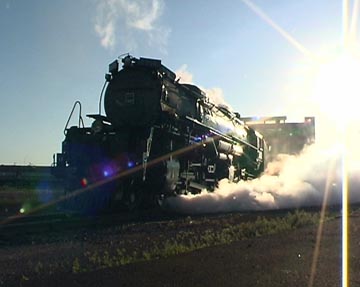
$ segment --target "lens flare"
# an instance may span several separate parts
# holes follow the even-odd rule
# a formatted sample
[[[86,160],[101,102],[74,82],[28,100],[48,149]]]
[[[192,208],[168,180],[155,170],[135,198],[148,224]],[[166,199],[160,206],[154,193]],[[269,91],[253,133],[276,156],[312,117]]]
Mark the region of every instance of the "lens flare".
[[[360,88],[358,81],[358,76],[360,73],[360,55],[350,51],[346,51],[324,62],[318,64],[317,75],[315,76],[315,80],[313,92],[313,98],[321,113],[332,119],[338,126],[342,126],[351,121],[358,120],[360,119],[358,111]]]
[[[243,0],[241,1],[245,4],[256,14],[264,21],[275,30],[283,37],[296,49],[306,56],[310,58],[313,58],[314,56],[311,52],[298,41],[291,35],[281,27],[263,11],[251,1],[249,0]]]
[[[80,183],[82,187],[86,187],[88,184],[88,182],[86,178],[81,179],[81,182]]]

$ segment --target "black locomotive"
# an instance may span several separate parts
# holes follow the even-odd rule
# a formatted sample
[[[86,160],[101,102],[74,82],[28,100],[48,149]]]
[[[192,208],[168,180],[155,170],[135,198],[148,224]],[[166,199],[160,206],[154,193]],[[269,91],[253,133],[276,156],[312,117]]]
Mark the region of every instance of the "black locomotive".
[[[179,83],[174,72],[162,65],[160,60],[144,58],[138,59],[128,55],[122,59],[122,66],[120,70],[118,59],[109,65],[109,72],[106,76],[104,103],[106,116],[101,115],[101,96],[99,106],[99,114],[87,116],[94,120],[91,127],[84,127],[80,112],[78,125],[65,129],[65,139],[62,146],[62,153],[58,154],[54,163],[53,173],[64,180],[67,192],[86,190],[78,198],[82,197],[82,207],[96,209],[119,205],[128,209],[133,209],[145,203],[160,201],[166,197],[189,193],[198,193],[205,189],[211,191],[217,186],[218,181],[225,178],[232,182],[258,177],[264,169],[265,144],[262,135],[242,122],[238,113],[234,113],[224,106],[212,104],[204,92],[194,85]]]

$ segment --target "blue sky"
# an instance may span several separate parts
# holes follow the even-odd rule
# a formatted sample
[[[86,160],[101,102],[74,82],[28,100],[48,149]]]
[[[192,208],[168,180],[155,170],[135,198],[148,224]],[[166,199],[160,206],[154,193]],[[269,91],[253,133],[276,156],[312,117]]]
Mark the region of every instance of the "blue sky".
[[[153,57],[162,59],[164,65],[175,71],[183,67],[192,75],[194,83],[208,89],[219,88],[227,102],[243,116],[258,115],[264,116],[283,115],[309,116],[314,111],[302,101],[296,101],[306,96],[306,92],[300,94],[299,89],[306,81],[307,57],[241,0],[210,1],[206,0],[165,1],[161,0],[138,1],[122,0],[56,0],[52,1],[40,0],[23,1],[19,0],[0,0],[0,91],[1,95],[0,114],[0,164],[36,164],[49,165],[52,160],[52,154],[60,151],[64,125],[74,102],[79,99],[83,105],[83,115],[97,112],[99,96],[108,64],[121,54],[130,52],[133,56]],[[341,42],[342,32],[342,2],[333,0],[253,0],[254,4],[306,48],[316,53],[323,50],[336,50]]]

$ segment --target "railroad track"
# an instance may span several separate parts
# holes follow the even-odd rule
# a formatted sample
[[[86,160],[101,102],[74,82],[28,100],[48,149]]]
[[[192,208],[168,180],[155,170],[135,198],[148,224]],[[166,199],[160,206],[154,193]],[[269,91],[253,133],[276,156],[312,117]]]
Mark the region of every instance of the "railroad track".
[[[0,233],[5,230],[18,229],[30,227],[43,227],[59,224],[67,224],[71,227],[72,224],[85,226],[92,225],[101,225],[108,226],[122,224],[153,223],[158,222],[158,223],[187,218],[199,219],[208,218],[208,219],[226,217],[235,215],[245,217],[249,219],[260,216],[268,217],[269,215],[279,217],[283,216],[290,212],[294,211],[294,209],[268,210],[268,211],[239,212],[221,213],[207,214],[189,215],[169,213],[158,209],[150,209],[148,210],[143,210],[132,213],[127,212],[107,213],[88,215],[84,215],[83,213],[71,212],[45,212],[37,214],[20,214],[9,216],[0,216]],[[310,212],[319,212],[321,207],[306,207],[301,209]],[[330,206],[327,211],[336,212],[340,212],[340,206]],[[360,204],[351,206],[356,209],[360,209]]]
[[[0,247],[5,246],[19,245],[42,241],[45,242],[62,240],[65,238],[69,238],[78,231],[86,233],[97,232],[102,232],[110,228],[130,231],[135,233],[140,230],[147,230],[152,232],[171,225],[179,227],[193,224],[200,224],[204,222],[211,225],[211,221],[218,222],[229,222],[229,218],[235,222],[256,220],[259,216],[267,218],[274,217],[282,217],[290,212],[294,212],[294,209],[290,209],[266,211],[225,213],[219,214],[185,215],[174,214],[165,212],[158,209],[154,210],[144,210],[133,213],[124,212],[120,213],[105,213],[98,215],[86,215],[73,212],[44,212],[36,214],[20,214],[8,217],[6,216],[0,216]],[[301,209],[311,213],[320,212],[320,207],[309,207]],[[333,206],[326,209],[332,213],[340,213],[341,206]],[[360,205],[353,205],[352,208],[359,210]]]
[[[146,211],[140,211],[136,213],[125,213],[127,212],[113,214],[109,213],[105,213],[98,215],[86,215],[73,212],[62,212],[48,213],[25,215],[21,214],[8,217],[4,216],[0,216],[0,246],[7,246],[32,243],[40,240],[49,241],[55,241],[60,240],[64,236],[68,236],[80,230],[92,232],[97,232],[102,229],[106,229],[110,227],[126,228],[130,226],[140,226],[148,223],[159,224],[184,218],[184,215],[180,215],[165,213],[159,210],[148,210]]]

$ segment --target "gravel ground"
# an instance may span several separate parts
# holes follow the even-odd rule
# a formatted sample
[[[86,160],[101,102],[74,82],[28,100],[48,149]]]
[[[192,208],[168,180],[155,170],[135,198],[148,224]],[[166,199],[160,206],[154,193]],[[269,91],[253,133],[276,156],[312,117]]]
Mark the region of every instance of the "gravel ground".
[[[92,255],[106,246],[107,250],[117,250],[125,244],[136,246],[156,240],[162,240],[173,237],[183,229],[203,230],[206,226],[214,228],[219,224],[229,223],[229,224],[248,219],[240,215],[227,215],[215,220],[209,219],[193,220],[189,218],[173,222],[120,226],[100,231],[75,230],[60,240],[45,242],[35,241],[30,244],[15,246],[3,246],[0,250],[0,286],[150,286],[308,286],[311,272],[311,266],[316,240],[317,227],[305,227],[292,231],[244,240],[225,245],[220,245],[166,258],[140,262],[88,272],[77,273],[77,264],[73,258],[78,258],[81,267],[83,255],[91,249]],[[338,218],[325,223],[316,272],[314,286],[341,286],[341,219]],[[353,214],[350,218],[350,286],[360,286],[360,214]]]

